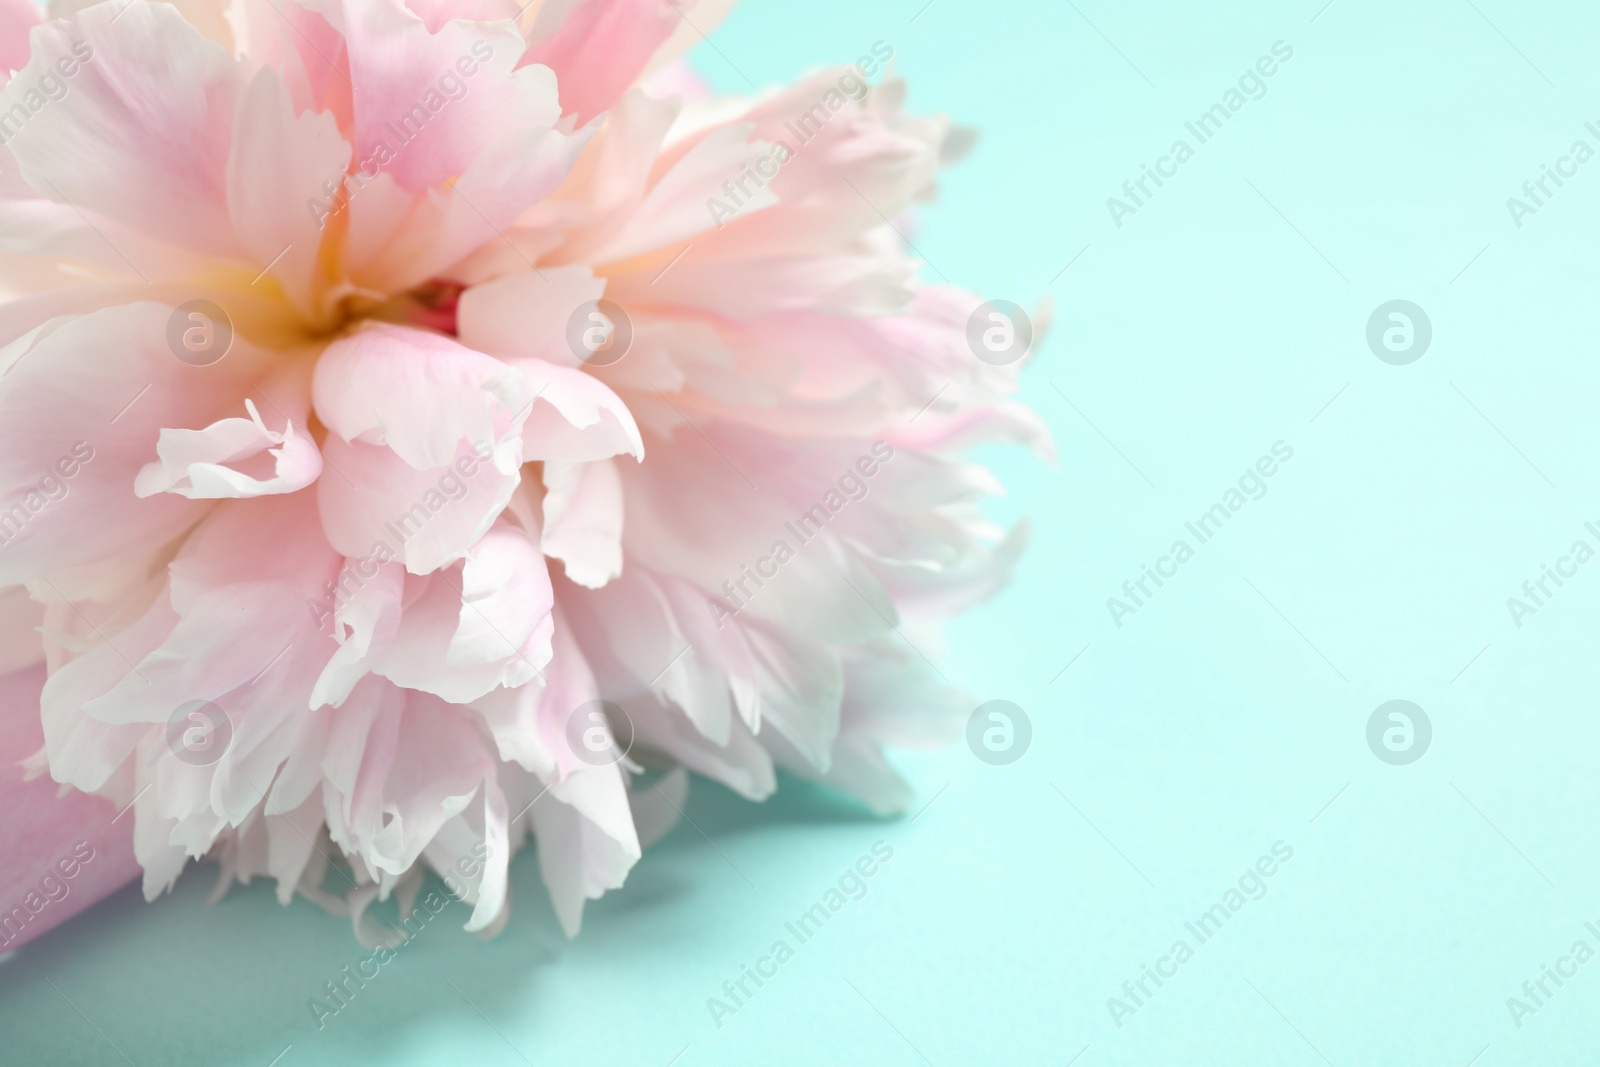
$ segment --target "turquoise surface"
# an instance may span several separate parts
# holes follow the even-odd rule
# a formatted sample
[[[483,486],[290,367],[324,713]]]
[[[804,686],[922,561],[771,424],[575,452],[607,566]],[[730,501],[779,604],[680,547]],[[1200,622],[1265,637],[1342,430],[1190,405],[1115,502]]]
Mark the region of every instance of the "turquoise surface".
[[[1576,140],[1600,150],[1599,13],[1592,5],[1469,0],[1181,3],[748,0],[695,59],[723,90],[774,83],[889,43],[918,110],[947,112],[984,133],[914,237],[929,274],[1028,306],[1053,299],[1056,324],[1023,382],[1060,443],[1059,467],[1000,451],[993,458],[1012,491],[995,515],[1032,520],[1035,540],[1011,589],[952,628],[944,672],[982,700],[1013,700],[1032,720],[1031,748],[1012,765],[982,763],[966,746],[902,762],[928,806],[911,819],[876,821],[827,793],[794,783],[763,809],[698,784],[685,824],[643,859],[626,888],[591,907],[580,939],[561,937],[528,854],[516,861],[517,908],[503,937],[485,944],[458,930],[465,908],[447,910],[320,1030],[306,1002],[363,953],[344,923],[303,902],[281,910],[264,883],[203,908],[212,873],[200,868],[153,907],[126,891],[0,966],[0,1060],[8,1064],[406,1065],[1225,1064],[1581,1064],[1596,1056],[1600,936],[1595,621],[1600,608],[1600,563],[1577,563],[1575,541],[1600,550],[1594,323],[1600,164],[1571,156]],[[1391,300],[1412,301],[1432,325],[1421,359],[1378,358],[1367,322]],[[880,840],[893,856],[804,944],[785,930]],[[716,1019],[706,1004],[784,938],[795,951],[733,1014]],[[1418,730],[1369,743],[1369,719],[1391,700],[1413,701],[1432,729]],[[1239,110],[1203,142],[1186,128],[1244,78]],[[1185,527],[1220,502],[1227,517],[1203,542]],[[1570,572],[1533,600],[1521,590],[1549,566]],[[1143,165],[1177,172],[1126,198]],[[1171,575],[1128,598],[1145,564]],[[1249,477],[1279,441],[1293,456]],[[1562,168],[1534,203],[1521,186]]]

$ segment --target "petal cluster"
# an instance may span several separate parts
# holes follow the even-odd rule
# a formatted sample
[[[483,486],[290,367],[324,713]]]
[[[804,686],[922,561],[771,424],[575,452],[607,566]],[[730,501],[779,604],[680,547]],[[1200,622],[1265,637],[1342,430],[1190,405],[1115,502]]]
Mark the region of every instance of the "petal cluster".
[[[365,908],[436,873],[473,909],[467,929],[494,932],[507,919],[509,859],[530,843],[561,924],[575,933],[586,901],[622,884],[643,846],[673,824],[693,771],[755,800],[772,793],[780,770],[835,784],[890,812],[909,800],[884,751],[949,739],[967,707],[931,666],[939,622],[997,589],[1023,543],[983,518],[979,503],[1000,486],[962,450],[984,440],[1050,448],[1037,419],[1010,400],[1018,366],[977,359],[968,337],[980,297],[923,281],[900,230],[965,138],[944,121],[907,116],[901,83],[834,69],[752,100],[713,100],[675,61],[730,6],[721,0],[228,0],[55,2],[43,22],[26,4],[0,6],[0,252],[0,669],[44,668],[41,751],[5,753],[63,784],[131,806],[146,895],[162,893],[194,857],[219,861],[224,885],[260,875],[352,918],[360,937],[382,940]]]

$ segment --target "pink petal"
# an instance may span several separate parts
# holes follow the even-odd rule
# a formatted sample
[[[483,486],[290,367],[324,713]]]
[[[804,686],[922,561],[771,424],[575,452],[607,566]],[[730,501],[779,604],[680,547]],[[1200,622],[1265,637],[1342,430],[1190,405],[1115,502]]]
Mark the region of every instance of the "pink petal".
[[[357,560],[347,559],[336,583],[338,593],[333,621],[334,635],[340,646],[323,671],[311,696],[311,707],[342,706],[358,684],[370,671],[373,658],[392,643],[400,622],[405,582],[404,566],[369,559]]]
[[[342,138],[333,114],[308,112],[297,116],[282,81],[269,67],[259,71],[239,99],[227,171],[228,211],[234,231],[254,261],[269,267],[293,305],[308,317],[315,311],[315,278],[326,218],[310,206],[332,200],[328,188],[338,188],[351,158],[351,146]]]
[[[678,26],[679,15],[662,0],[579,0],[557,27],[545,28],[543,16],[532,30],[535,41],[522,62],[543,64],[555,71],[561,94],[562,112],[576,114],[581,124],[610,107],[643,72],[647,63]],[[558,13],[562,6],[546,5]]]
[[[40,6],[32,0],[0,0],[0,75],[23,67],[29,59],[29,30],[42,21],[44,13]]]
[[[193,367],[177,359],[164,342],[171,308],[147,302],[110,308],[58,322],[0,353],[0,363],[15,362],[0,380],[0,424],[8,429],[8,446],[0,456],[0,582],[28,581],[50,570],[117,557],[140,557],[171,540],[204,514],[205,506],[167,493],[141,500],[133,492],[137,473],[155,455],[163,427],[207,425],[237,403],[244,390],[240,378],[252,373],[257,356],[239,339],[229,357],[211,367]]]
[[[0,588],[0,677],[34,665],[44,658],[44,648],[38,628],[44,620],[44,607],[30,597],[24,586]]]
[[[228,502],[215,510],[188,541],[171,568],[171,603],[179,618],[170,635],[110,692],[83,705],[84,712],[106,723],[166,723],[173,710],[190,701],[218,701],[264,677],[287,647],[318,650],[323,661],[333,652],[332,641],[321,632],[310,606],[322,599],[341,562],[323,540],[309,495]],[[302,680],[307,700],[314,677]]]
[[[537,544],[521,528],[502,522],[486,534],[466,557],[461,576],[461,602],[458,625],[450,641],[447,658],[452,665],[463,666],[499,663],[529,647],[536,649],[541,665],[549,660],[553,594],[543,556]]]
[[[407,688],[429,692],[455,703],[470,703],[498,687],[515,688],[532,681],[551,658],[553,597],[543,557],[524,531],[503,523],[483,537],[459,567],[408,580],[422,585],[421,595],[409,599],[392,642],[375,656],[372,670]]]
[[[330,471],[317,482],[319,507],[326,538],[339,553],[354,560],[400,561],[411,574],[426,574],[462,559],[505,508],[520,482],[520,473],[504,473],[462,441],[450,465],[419,471],[386,446],[347,443],[332,433],[323,442],[323,454]]]
[[[317,413],[322,422],[347,442],[387,446],[411,467],[425,471],[452,464],[463,441],[485,455],[493,455],[497,469],[509,475],[522,463],[519,432],[533,390],[523,374],[504,363],[436,334],[383,324],[375,324],[328,347],[318,362],[312,389]]]
[[[406,6],[423,20],[430,33],[438,33],[452,19],[465,19],[475,22],[490,22],[515,19],[525,7],[516,0],[406,0]]]
[[[355,143],[357,164],[384,153],[382,168],[410,193],[422,193],[466,172],[487,146],[506,132],[508,121],[520,128],[553,126],[559,117],[553,78],[544,70],[514,71],[525,47],[522,38],[511,25],[447,21],[434,33],[398,0],[344,0],[343,25],[354,89]]]
[[[638,427],[624,402],[608,387],[585,372],[537,360],[517,359],[508,361],[523,372],[536,399],[523,426],[523,454],[527,461],[552,460],[587,462],[626,453],[643,460],[644,450]]]
[[[573,630],[558,608],[554,615],[551,659],[538,679],[515,689],[498,688],[471,702],[472,708],[482,717],[495,741],[502,761],[514,762],[546,781],[562,778],[588,765],[573,754],[565,731],[574,709],[601,698],[596,678],[576,640]]]
[[[381,781],[381,792],[371,796],[367,826],[377,826],[359,850],[381,870],[398,875],[415,863],[425,846],[448,821],[465,810],[476,792],[495,775],[494,761],[469,716],[430,694],[406,693],[392,760]],[[381,823],[373,816],[386,816]]]
[[[31,61],[0,94],[0,113],[19,107],[31,117],[8,142],[28,183],[44,195],[107,216],[168,243],[224,256],[238,252],[228,212],[227,172],[234,115],[243,80],[237,62],[222,48],[205,37],[166,4],[136,2],[124,5],[98,4],[65,21],[52,21],[39,28]],[[28,95],[41,77],[70,69],[69,91],[47,107],[29,106]]]
[[[458,306],[458,330],[463,345],[498,356],[534,358],[569,366],[578,362],[569,347],[567,335],[568,323],[576,309],[603,296],[605,285],[585,265],[575,265],[508,274],[462,292]]]

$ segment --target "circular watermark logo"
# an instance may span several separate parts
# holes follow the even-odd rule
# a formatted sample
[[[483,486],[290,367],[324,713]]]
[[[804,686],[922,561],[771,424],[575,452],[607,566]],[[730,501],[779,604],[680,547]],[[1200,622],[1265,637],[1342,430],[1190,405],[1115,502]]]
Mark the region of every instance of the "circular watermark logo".
[[[570,749],[579,760],[595,766],[608,766],[623,760],[631,749],[634,738],[634,728],[630,717],[620,705],[607,700],[592,700],[578,706],[569,717],[565,732]]]
[[[232,722],[224,710],[213,702],[196,700],[183,704],[172,713],[167,723],[166,738],[168,748],[177,759],[192,766],[201,767],[210,766],[220,760],[230,744],[233,734]]]
[[[981,304],[970,316],[966,329],[966,337],[970,349],[979,360],[997,366],[1009,365],[1023,358],[1030,350],[1033,340],[1033,327],[1027,314],[1019,305],[1007,300],[993,300]]]
[[[570,316],[565,330],[569,348],[573,355],[588,366],[597,367],[609,366],[618,362],[626,355],[633,338],[633,326],[630,318],[624,309],[612,301],[602,299],[581,304]]]
[[[1413,702],[1404,700],[1391,700],[1380,705],[1372,714],[1367,723],[1366,735],[1369,748],[1383,762],[1398,766],[1411,764],[1422,758],[1430,746],[1432,737],[1431,721],[1422,708]]]
[[[1379,359],[1392,365],[1406,365],[1419,361],[1430,347],[1433,332],[1430,318],[1417,304],[1406,300],[1391,300],[1376,308],[1367,322],[1366,335],[1369,347]]]
[[[983,762],[997,766],[1009,765],[1021,759],[1030,746],[1032,735],[1031,721],[1020,706],[1008,700],[992,700],[979,705],[969,718],[966,730],[966,740],[973,754]]]
[[[166,330],[166,339],[170,349],[177,358],[190,365],[203,367],[217,363],[227,355],[234,338],[234,330],[230,318],[221,306],[209,300],[191,300],[175,308],[169,317]]]

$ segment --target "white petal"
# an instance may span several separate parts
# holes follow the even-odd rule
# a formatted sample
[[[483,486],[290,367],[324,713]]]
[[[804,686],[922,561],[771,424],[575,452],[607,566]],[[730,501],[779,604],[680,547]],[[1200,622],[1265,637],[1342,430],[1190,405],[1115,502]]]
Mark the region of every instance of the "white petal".
[[[508,362],[523,371],[535,399],[523,428],[524,456],[527,461],[550,460],[585,462],[627,453],[642,461],[645,449],[637,425],[625,404],[610,388],[583,371],[538,360],[518,359]]]
[[[222,419],[202,430],[162,429],[157,446],[158,461],[145,465],[134,482],[134,492],[141,498],[166,492],[192,499],[240,498],[295,492],[313,483],[322,472],[322,456],[307,434],[297,434],[292,422],[286,422],[283,431],[268,430],[251,399],[244,402],[250,417]],[[259,479],[229,466],[264,454],[272,455],[273,476]]]
[[[576,464],[553,460],[545,462],[542,475],[546,487],[541,544],[544,554],[563,561],[568,579],[590,588],[599,588],[622,573],[623,494],[620,476],[612,459]]]
[[[550,788],[552,803],[541,801],[530,810],[537,836],[540,869],[562,928],[570,938],[579,932],[585,900],[599,898],[606,890],[620,887],[641,853],[620,768],[614,765],[587,769]]]

